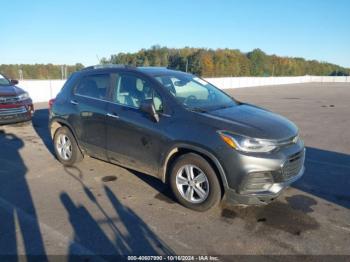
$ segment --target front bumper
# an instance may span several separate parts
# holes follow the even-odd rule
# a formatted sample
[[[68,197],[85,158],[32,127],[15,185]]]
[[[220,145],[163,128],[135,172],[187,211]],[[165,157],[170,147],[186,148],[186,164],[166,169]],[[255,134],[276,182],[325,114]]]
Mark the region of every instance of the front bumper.
[[[305,150],[303,141],[301,140],[296,143],[285,147],[277,151],[269,154],[243,154],[239,152],[224,152],[225,160],[225,170],[227,181],[227,185],[225,188],[225,199],[233,204],[254,205],[259,205],[266,204],[274,200],[282,193],[284,189],[297,180],[303,175],[305,169],[304,165],[305,157]]]
[[[262,205],[267,204],[275,200],[284,190],[286,188],[291,184],[299,179],[303,176],[305,169],[304,165],[297,175],[293,177],[288,180],[282,182],[274,183],[269,190],[260,193],[244,194],[239,194],[233,189],[228,188],[225,192],[224,200],[232,204],[249,205]]]
[[[33,105],[30,101],[29,103],[25,103],[9,105],[10,104],[4,105],[0,105],[0,125],[7,124],[22,122],[31,120],[34,109]]]

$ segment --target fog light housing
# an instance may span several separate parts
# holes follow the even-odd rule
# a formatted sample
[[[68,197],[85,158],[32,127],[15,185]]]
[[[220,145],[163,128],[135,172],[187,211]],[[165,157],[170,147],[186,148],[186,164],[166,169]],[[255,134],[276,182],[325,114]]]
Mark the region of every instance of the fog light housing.
[[[242,184],[241,188],[240,193],[245,194],[249,194],[262,192],[267,191],[271,188],[274,182],[273,179],[271,172],[252,172],[247,175]]]

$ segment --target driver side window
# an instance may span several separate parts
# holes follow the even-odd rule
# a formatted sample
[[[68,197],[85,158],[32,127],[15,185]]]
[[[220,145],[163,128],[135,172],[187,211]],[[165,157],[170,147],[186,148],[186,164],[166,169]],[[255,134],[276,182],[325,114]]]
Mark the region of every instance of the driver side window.
[[[113,97],[113,102],[123,105],[135,108],[140,108],[141,101],[148,99],[152,99],[157,112],[163,112],[163,105],[162,100],[160,96],[154,89],[149,82],[149,81],[135,75],[126,73],[122,73],[117,75],[115,89]]]

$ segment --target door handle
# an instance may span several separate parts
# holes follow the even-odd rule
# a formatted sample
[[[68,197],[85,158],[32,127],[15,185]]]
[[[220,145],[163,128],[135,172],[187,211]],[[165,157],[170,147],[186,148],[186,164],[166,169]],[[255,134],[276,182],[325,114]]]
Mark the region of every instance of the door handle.
[[[121,118],[120,117],[114,113],[113,114],[109,113],[107,113],[107,116],[110,117],[117,119]]]
[[[79,103],[75,100],[71,100],[70,103],[74,105],[78,105]]]

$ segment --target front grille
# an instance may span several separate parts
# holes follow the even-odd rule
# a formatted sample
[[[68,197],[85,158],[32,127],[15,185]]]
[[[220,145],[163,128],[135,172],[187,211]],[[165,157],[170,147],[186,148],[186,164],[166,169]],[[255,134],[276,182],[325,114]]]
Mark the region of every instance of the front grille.
[[[299,135],[295,135],[295,136],[290,137],[286,139],[282,139],[277,141],[277,145],[281,147],[282,146],[286,146],[288,145],[297,143],[299,139]]]
[[[0,97],[0,104],[4,104],[15,103],[19,102],[19,97],[17,96],[11,96],[7,97]]]
[[[0,108],[0,116],[4,116],[20,114],[26,113],[27,111],[25,106],[20,106],[22,107],[10,108]]]
[[[288,159],[285,163],[282,169],[282,175],[284,180],[287,180],[297,175],[301,170],[303,166],[304,162],[304,151],[301,151],[289,157]]]

